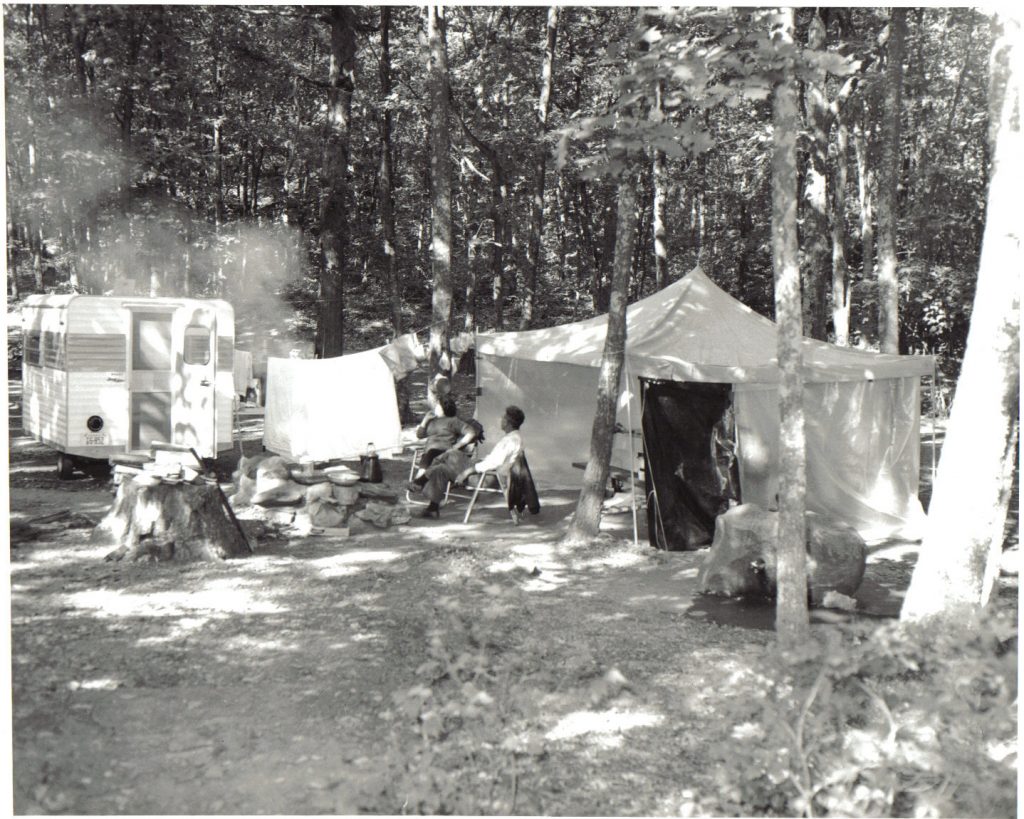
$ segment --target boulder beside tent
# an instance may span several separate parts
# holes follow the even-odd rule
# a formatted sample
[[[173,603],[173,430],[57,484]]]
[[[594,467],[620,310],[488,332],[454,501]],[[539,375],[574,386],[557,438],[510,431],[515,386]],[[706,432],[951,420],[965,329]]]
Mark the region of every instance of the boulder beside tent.
[[[650,539],[662,548],[694,549],[712,542],[715,516],[733,501],[773,508],[778,481],[777,326],[718,288],[699,267],[679,280],[627,309],[627,344],[617,420],[622,432],[614,437],[612,464],[628,470],[643,465]],[[924,514],[917,496],[919,472],[920,378],[934,375],[934,357],[879,354],[804,338],[802,371],[805,383],[808,509],[851,525],[867,542],[894,536],[915,537]],[[485,424],[512,403],[527,414],[522,433],[538,488],[579,488],[583,473],[572,465],[586,460],[608,317],[602,317],[540,330],[477,335],[476,341],[477,415]]]

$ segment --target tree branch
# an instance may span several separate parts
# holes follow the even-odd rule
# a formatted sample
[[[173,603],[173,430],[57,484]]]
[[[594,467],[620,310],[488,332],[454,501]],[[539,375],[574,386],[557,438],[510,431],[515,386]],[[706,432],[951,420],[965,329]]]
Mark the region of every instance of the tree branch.
[[[241,55],[255,61],[269,66],[296,78],[305,83],[321,89],[328,89],[332,87],[329,82],[308,76],[302,68],[285,59],[275,59],[255,51],[245,44],[237,44],[237,48]]]

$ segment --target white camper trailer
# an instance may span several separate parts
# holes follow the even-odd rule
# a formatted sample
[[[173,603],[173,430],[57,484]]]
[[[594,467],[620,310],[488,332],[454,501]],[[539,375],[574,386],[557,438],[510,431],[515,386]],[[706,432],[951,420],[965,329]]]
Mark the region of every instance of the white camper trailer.
[[[23,428],[37,440],[59,451],[58,470],[62,478],[70,477],[73,466],[126,453],[147,453],[153,440],[193,447],[202,458],[212,458],[233,444],[233,370],[234,318],[232,306],[220,300],[69,295],[28,296],[22,308],[24,339],[23,372]]]

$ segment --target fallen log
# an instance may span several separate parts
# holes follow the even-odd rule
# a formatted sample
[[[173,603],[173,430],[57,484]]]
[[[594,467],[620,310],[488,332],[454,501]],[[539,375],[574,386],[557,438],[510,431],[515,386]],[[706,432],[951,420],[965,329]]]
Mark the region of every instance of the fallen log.
[[[126,475],[118,488],[113,505],[91,534],[91,542],[98,545],[109,545],[117,547],[106,556],[105,560],[136,560],[148,558],[164,561],[213,561],[246,554],[250,551],[247,542],[227,515],[220,496],[219,487],[208,483],[171,483],[140,480]]]

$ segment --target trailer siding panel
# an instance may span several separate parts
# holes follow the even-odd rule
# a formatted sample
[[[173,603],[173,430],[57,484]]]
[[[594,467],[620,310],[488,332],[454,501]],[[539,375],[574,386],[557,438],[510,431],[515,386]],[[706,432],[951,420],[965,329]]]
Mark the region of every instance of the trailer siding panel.
[[[24,430],[46,444],[63,450],[67,435],[67,374],[63,371],[27,365],[23,367],[23,392],[22,425]]]
[[[216,340],[216,428],[217,448],[222,451],[233,446],[234,426],[234,336],[218,334]],[[217,311],[218,329],[222,330],[226,326],[233,329],[233,312],[222,307]]]
[[[68,369],[72,371],[108,372],[125,372],[127,368],[127,338],[125,334],[109,333],[90,335],[78,333],[68,334],[67,345],[67,353]]]
[[[106,373],[85,371],[70,373],[71,394],[75,397],[68,412],[68,447],[70,451],[86,455],[90,449],[100,446],[124,446],[128,438],[128,391],[125,383],[113,383],[108,380]],[[86,443],[86,435],[91,434],[86,424],[88,418],[94,415],[101,417],[104,422],[102,432],[104,439],[102,444],[90,445]]]

